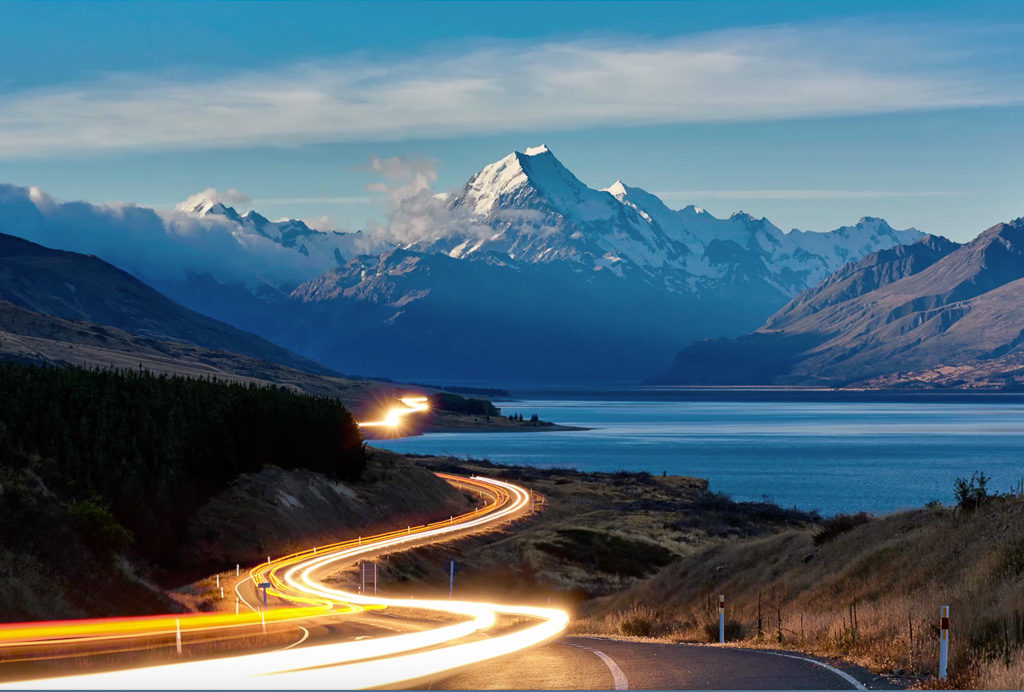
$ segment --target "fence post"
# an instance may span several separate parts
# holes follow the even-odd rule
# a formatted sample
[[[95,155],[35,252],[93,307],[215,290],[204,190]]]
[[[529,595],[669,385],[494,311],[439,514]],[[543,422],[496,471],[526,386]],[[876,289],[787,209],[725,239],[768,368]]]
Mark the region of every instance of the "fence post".
[[[948,656],[949,636],[949,606],[942,606],[940,610],[940,628],[939,651],[939,663],[938,676],[941,681],[947,679]]]
[[[719,616],[719,643],[725,643],[725,599],[724,595],[719,595],[719,602],[718,612]]]

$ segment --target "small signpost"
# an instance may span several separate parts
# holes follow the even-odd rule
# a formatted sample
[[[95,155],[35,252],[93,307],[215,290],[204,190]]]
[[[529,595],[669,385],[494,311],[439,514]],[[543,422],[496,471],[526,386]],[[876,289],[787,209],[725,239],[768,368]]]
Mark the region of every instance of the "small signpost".
[[[271,583],[267,582],[262,582],[257,584],[257,587],[263,591],[263,605],[265,609],[267,606],[267,589],[271,587]]]
[[[725,643],[725,599],[724,595],[719,595],[719,606],[718,610],[719,620],[719,643]]]
[[[373,594],[377,595],[377,585],[378,567],[376,562],[362,561],[360,565],[361,589],[360,593],[365,595],[367,582],[372,579],[373,587]]]
[[[949,636],[949,606],[942,606],[940,610],[940,628],[939,651],[939,659],[938,676],[941,681],[947,678]]]
[[[458,571],[458,567],[455,560],[451,560],[449,567],[449,600],[452,600],[453,594],[454,574]]]

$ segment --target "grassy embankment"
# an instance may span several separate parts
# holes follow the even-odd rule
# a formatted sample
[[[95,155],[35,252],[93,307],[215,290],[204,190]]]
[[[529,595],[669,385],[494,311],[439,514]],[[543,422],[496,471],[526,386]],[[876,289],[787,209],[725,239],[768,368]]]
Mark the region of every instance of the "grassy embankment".
[[[789,528],[816,525],[817,516],[760,503],[737,503],[707,490],[706,480],[675,476],[660,477],[642,473],[583,473],[572,470],[498,466],[482,461],[434,457],[414,457],[409,459],[424,469],[496,477],[519,483],[535,492],[537,513],[495,533],[393,554],[382,568],[381,579],[389,593],[447,594],[447,561],[454,558],[461,568],[455,580],[461,596],[496,596],[533,602],[547,598],[573,608],[589,599],[633,586],[663,567],[706,546],[722,544],[743,537],[768,535]]]
[[[877,518],[839,519],[826,522],[823,528],[794,529],[770,536],[709,547],[669,565],[657,575],[629,589],[591,603],[575,628],[596,633],[649,636],[676,641],[707,641],[717,638],[717,596],[727,594],[729,639],[745,646],[787,647],[856,662],[884,674],[903,675],[907,684],[937,687],[937,633],[940,605],[951,606],[950,685],[959,687],[1022,688],[1024,676],[1024,500],[1013,494],[956,509],[933,507]]]

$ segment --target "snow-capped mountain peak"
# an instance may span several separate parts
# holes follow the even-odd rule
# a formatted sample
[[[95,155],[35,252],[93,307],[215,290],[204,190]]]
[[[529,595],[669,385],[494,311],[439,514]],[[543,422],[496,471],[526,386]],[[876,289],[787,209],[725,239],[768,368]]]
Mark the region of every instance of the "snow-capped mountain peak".
[[[240,218],[236,210],[232,207],[226,205],[221,202],[206,198],[198,200],[191,199],[176,205],[175,210],[201,216],[223,216],[236,221]]]
[[[450,206],[468,211],[475,215],[488,215],[496,210],[514,207],[535,207],[547,205],[585,220],[608,217],[615,211],[608,196],[588,187],[557,159],[546,145],[527,148],[524,152],[514,152],[483,168],[467,182],[460,194],[448,200]]]

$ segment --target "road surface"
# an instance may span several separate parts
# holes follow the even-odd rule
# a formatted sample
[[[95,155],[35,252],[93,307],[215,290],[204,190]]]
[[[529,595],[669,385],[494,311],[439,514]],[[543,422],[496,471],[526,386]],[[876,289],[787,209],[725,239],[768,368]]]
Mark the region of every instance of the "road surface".
[[[638,642],[574,636],[567,637],[515,654],[475,665],[424,686],[431,689],[809,689],[894,689],[887,681],[860,670],[830,670],[795,654],[713,646]]]

